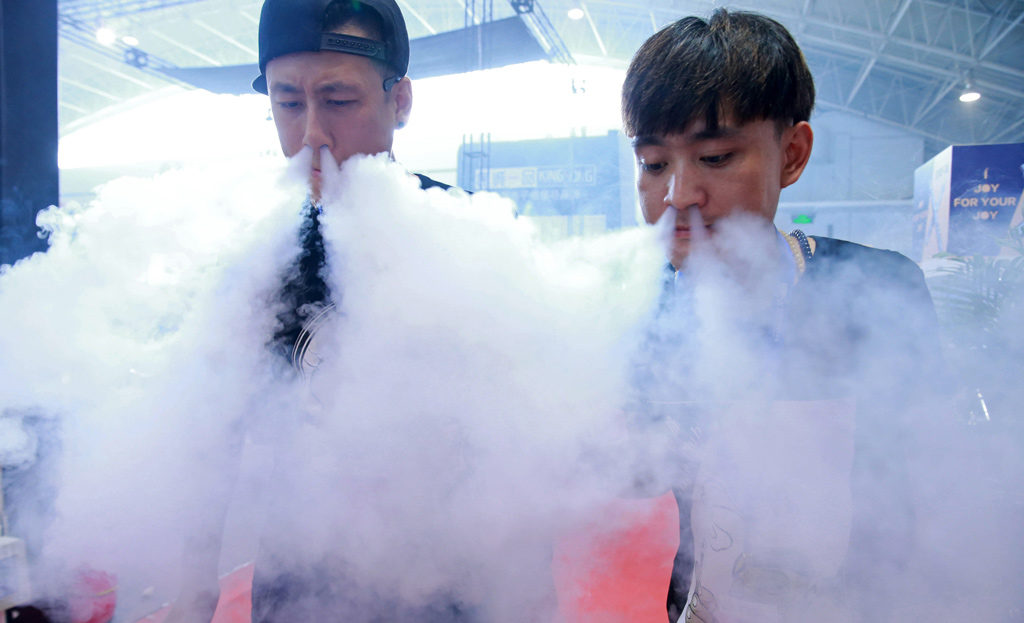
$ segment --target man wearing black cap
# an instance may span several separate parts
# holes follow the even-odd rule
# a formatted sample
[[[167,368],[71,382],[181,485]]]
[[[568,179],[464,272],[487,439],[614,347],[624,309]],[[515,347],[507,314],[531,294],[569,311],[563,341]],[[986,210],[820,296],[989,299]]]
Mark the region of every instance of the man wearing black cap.
[[[394,0],[266,0],[262,10],[259,31],[259,66],[261,73],[253,82],[254,90],[270,95],[274,120],[285,156],[292,157],[305,148],[312,149],[311,194],[314,201],[319,198],[320,168],[325,148],[338,164],[355,154],[374,154],[391,151],[394,131],[407,123],[412,103],[411,83],[406,74],[409,63],[409,42],[403,15]],[[423,187],[443,185],[419,175]]]
[[[281,325],[270,346],[301,370],[308,365],[313,328],[333,306],[330,293],[319,271],[324,264],[324,246],[319,227],[322,167],[338,166],[353,155],[391,153],[394,131],[407,123],[412,103],[411,83],[406,74],[409,62],[409,40],[403,16],[394,0],[266,0],[262,9],[259,30],[259,74],[252,88],[270,96],[273,116],[284,155],[290,158],[310,149],[309,206],[300,234],[302,250],[280,294],[287,311],[278,318]],[[261,540],[252,591],[252,620],[262,622],[291,621],[414,621],[418,623],[470,621],[469,609],[444,594],[417,608],[405,608],[388,595],[362,590],[331,561],[321,560],[302,568],[282,569],[276,559],[283,545],[266,533]],[[237,438],[224,476],[209,488],[206,511],[185,550],[181,592],[164,623],[208,623],[213,617],[219,594],[217,575],[223,524],[230,495],[230,484],[240,459],[242,440]],[[450,187],[418,173],[421,188]],[[273,531],[283,531],[287,527],[274,526]]]

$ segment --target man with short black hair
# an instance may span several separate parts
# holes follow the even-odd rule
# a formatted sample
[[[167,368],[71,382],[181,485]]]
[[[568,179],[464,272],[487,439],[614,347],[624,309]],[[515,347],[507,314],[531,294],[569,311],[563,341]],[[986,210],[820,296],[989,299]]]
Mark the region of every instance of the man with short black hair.
[[[709,170],[720,169],[732,175],[732,164],[725,161],[743,155],[743,164],[754,167],[759,178],[747,180],[759,186],[741,191],[725,179],[715,190],[732,188],[739,196],[699,207],[705,226],[710,226],[715,218],[741,211],[762,215],[770,221],[777,207],[780,190],[798,180],[810,156],[813,139],[809,119],[815,96],[814,84],[800,50],[781,24],[754,14],[722,12],[718,11],[709,23],[695,17],[683,18],[652,36],[633,57],[623,88],[623,115],[626,134],[632,138],[641,171],[639,189],[646,219],[653,224],[666,209],[660,205],[664,183],[658,181],[663,163],[654,161],[661,151],[682,147],[696,153],[701,146],[718,147],[716,141],[729,141],[722,147],[751,146],[742,154],[733,149],[715,149],[716,155],[696,157],[696,163]],[[690,246],[689,222],[684,222],[692,197],[672,197],[679,220],[672,255],[673,265],[679,267]],[[770,179],[768,168],[780,169],[780,180]],[[746,157],[775,158],[771,163]]]
[[[815,95],[811,74],[796,42],[781,24],[763,15],[717,9],[709,20],[689,16],[665,27],[640,46],[627,71],[622,98],[624,126],[632,141],[639,169],[637,185],[645,221],[670,231],[666,293],[639,366],[638,387],[650,423],[679,436],[666,445],[675,453],[671,476],[646,484],[674,490],[680,513],[680,542],[668,598],[670,621],[819,621],[888,620],[911,549],[914,512],[907,487],[907,454],[933,381],[941,371],[934,311],[920,268],[902,255],[830,238],[778,231],[773,223],[782,189],[798,181],[811,155],[813,134],[809,121]]]

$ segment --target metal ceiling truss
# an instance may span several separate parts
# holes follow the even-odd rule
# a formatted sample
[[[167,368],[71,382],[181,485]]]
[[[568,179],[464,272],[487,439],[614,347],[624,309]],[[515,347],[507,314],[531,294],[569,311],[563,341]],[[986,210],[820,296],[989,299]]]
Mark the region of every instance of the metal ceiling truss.
[[[842,2],[815,2],[804,0],[798,10],[772,10],[765,4],[735,5],[731,8],[766,12],[789,26],[807,54],[819,86],[819,102],[823,107],[850,112],[908,130],[940,143],[988,142],[1024,139],[1019,121],[1024,107],[1024,39],[1021,26],[1024,21],[1024,4],[1018,0],[954,0],[946,3],[929,0],[846,0]],[[967,107],[956,99],[968,79],[985,97]],[[658,16],[679,16],[670,9],[651,8],[651,22],[659,22]]]
[[[114,19],[148,12],[156,10],[164,10],[169,8],[201,2],[206,0],[59,0],[59,11],[61,15],[73,18],[86,22],[92,21],[101,23],[105,20]]]
[[[88,78],[78,79],[70,77],[64,70],[60,72],[59,80],[62,133],[73,129],[92,112],[170,84],[185,85],[162,73],[161,69],[174,66],[164,59],[147,53],[120,40],[104,45],[97,41],[94,27],[62,11],[58,15],[58,33],[62,46],[72,45],[87,53],[70,54],[61,64],[66,65],[70,63],[86,66]],[[111,76],[114,80],[96,80],[97,75]]]
[[[842,110],[917,133],[935,144],[1024,140],[1024,2],[1020,0],[748,0],[729,7],[766,13],[788,25],[804,49],[816,80],[822,109]],[[62,89],[81,95],[62,103],[64,113],[71,119],[106,104],[108,95],[125,99],[168,82],[160,67],[197,64],[213,66],[253,62],[259,0],[59,0],[60,38],[90,52],[90,56],[82,55],[82,70],[93,74],[88,77],[62,76]],[[552,59],[566,63],[585,56],[624,67],[638,46],[655,30],[685,14],[708,14],[721,3],[715,0],[543,0],[550,17],[536,0],[510,0],[490,12],[520,15]],[[479,23],[493,0],[399,0],[413,38],[459,29],[467,19]],[[94,41],[96,27],[118,21],[138,26],[146,32],[145,51],[118,42],[108,48]],[[965,106],[956,100],[968,80],[985,95],[981,101]],[[570,6],[583,9],[584,19],[572,22],[565,13]]]
[[[521,17],[553,61],[569,64],[575,63],[572,54],[557,30],[553,25],[541,6],[539,0],[509,0],[509,4],[517,15]]]
[[[87,26],[80,21],[62,14],[58,18],[59,36],[65,40],[74,43],[91,51],[98,55],[115,61],[119,61],[138,70],[147,71],[166,79],[164,74],[159,73],[159,69],[175,67],[175,65],[127,44],[119,40],[105,46],[95,39],[95,30]],[[92,64],[122,78],[125,76],[121,72],[94,63]]]

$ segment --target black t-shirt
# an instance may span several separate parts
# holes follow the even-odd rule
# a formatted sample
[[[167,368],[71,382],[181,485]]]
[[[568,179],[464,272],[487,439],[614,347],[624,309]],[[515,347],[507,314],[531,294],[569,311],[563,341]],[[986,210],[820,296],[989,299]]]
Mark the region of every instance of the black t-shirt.
[[[332,294],[323,278],[323,271],[326,261],[323,238],[320,230],[319,209],[309,203],[299,234],[301,249],[290,271],[291,277],[283,284],[280,295],[285,309],[278,317],[281,328],[274,334],[270,345],[273,350],[296,369],[301,366],[304,350],[308,345],[309,334],[304,330],[322,310],[332,305]],[[448,190],[452,186],[417,173],[421,189],[437,188]]]
[[[385,591],[360,586],[357,578],[348,577],[339,561],[324,559],[311,561],[299,568],[283,561],[291,558],[279,551],[290,538],[302,538],[288,532],[289,526],[273,525],[267,527],[262,537],[255,567],[252,591],[252,622],[257,623],[277,623],[299,621],[333,621],[443,623],[467,623],[481,620],[473,608],[463,604],[453,595],[439,594],[425,604],[413,607],[403,604]],[[324,242],[320,229],[318,209],[310,204],[300,231],[301,250],[293,265],[292,276],[282,287],[281,296],[287,310],[279,317],[282,327],[274,336],[270,346],[292,365],[300,366],[310,333],[304,330],[322,311],[333,305],[333,295],[322,277],[326,262]],[[437,188],[448,190],[451,186],[416,173],[422,189]],[[275,515],[316,512],[316,509],[295,508]],[[396,569],[401,566],[402,560],[395,560]]]

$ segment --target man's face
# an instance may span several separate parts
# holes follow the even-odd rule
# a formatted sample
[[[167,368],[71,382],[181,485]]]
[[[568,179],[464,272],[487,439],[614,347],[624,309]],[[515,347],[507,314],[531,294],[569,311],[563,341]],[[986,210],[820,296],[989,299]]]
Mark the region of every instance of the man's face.
[[[677,269],[689,253],[693,239],[713,236],[716,222],[732,214],[743,213],[761,217],[768,228],[774,219],[781,189],[796,181],[802,171],[810,152],[812,137],[810,126],[804,122],[785,129],[779,134],[775,121],[761,120],[738,125],[726,117],[716,130],[709,130],[703,120],[693,122],[680,134],[635,137],[633,143],[639,169],[637,186],[645,221],[650,224],[657,222],[669,207],[676,208],[675,221],[669,259]],[[692,222],[703,227],[703,232],[691,231]]]
[[[267,63],[266,73],[274,120],[284,155],[290,158],[307,146],[313,150],[311,178],[311,196],[319,200],[321,177],[320,147],[326,147],[338,164],[355,154],[374,154],[391,151],[394,129],[407,121],[411,105],[411,86],[407,77],[396,83],[389,92],[384,92],[382,84],[384,79],[372,61],[366,57],[330,51],[294,53],[276,58]],[[360,29],[343,29],[338,33],[366,37]]]

